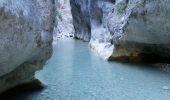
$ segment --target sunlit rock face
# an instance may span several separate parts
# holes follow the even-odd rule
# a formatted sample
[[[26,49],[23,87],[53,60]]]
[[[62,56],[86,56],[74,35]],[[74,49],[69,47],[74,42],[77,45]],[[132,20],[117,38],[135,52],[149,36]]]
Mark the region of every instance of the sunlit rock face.
[[[34,72],[42,68],[45,63],[50,57],[52,53],[52,34],[54,25],[55,15],[54,1],[52,0],[0,0],[0,93],[10,88],[20,84],[34,80]]]
[[[69,37],[73,37],[74,33],[73,19],[72,16],[70,6],[70,0],[54,0],[56,1],[55,3],[57,11],[56,12],[56,20],[57,20],[55,24],[54,32],[54,36],[53,40],[54,38],[54,44],[56,39],[56,41],[60,38]]]
[[[117,0],[115,5],[114,12],[109,16],[110,18],[109,19],[108,26],[112,36],[112,43],[114,44],[115,48],[111,57],[111,59],[126,60],[134,61],[157,62],[169,62],[170,56],[170,25],[170,19],[169,21],[170,13],[170,1],[168,0],[162,0],[164,1],[156,0]]]
[[[82,39],[86,38],[88,34],[88,40],[90,40],[90,46],[103,57],[107,59],[114,60],[136,61],[137,62],[145,61],[150,62],[168,62],[170,55],[169,50],[170,52],[170,19],[169,21],[170,13],[170,0],[164,0],[163,1],[157,0],[82,0],[78,1],[74,0],[71,0],[72,12],[74,21],[74,25],[76,30],[77,37]]]

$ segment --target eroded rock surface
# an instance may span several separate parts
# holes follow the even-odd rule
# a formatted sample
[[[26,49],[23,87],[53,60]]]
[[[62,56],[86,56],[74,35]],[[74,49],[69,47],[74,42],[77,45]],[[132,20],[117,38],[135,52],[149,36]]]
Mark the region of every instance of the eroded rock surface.
[[[32,81],[34,78],[34,72],[42,68],[46,61],[51,57],[52,51],[52,39],[53,35],[52,34],[54,25],[55,15],[54,0],[4,0],[0,0],[0,93],[10,88],[23,83]]]
[[[55,24],[54,33],[54,44],[56,39],[57,40],[59,39],[57,38],[72,37],[74,36],[74,31],[73,20],[70,7],[70,0],[56,0],[56,10],[57,8],[56,15],[56,20],[57,20]]]
[[[170,51],[170,21],[169,19],[170,15],[169,11],[170,9],[170,5],[169,7],[170,1],[168,0],[162,0],[164,1],[156,0],[117,0],[114,13],[112,13],[109,19],[109,23],[108,25],[112,35],[113,35],[113,43],[115,47],[115,49],[111,57],[114,58],[129,60],[136,61],[143,61],[165,62],[169,62],[170,55],[169,51]]]
[[[162,0],[164,1],[156,0],[82,0],[78,1],[74,0],[71,0],[73,18],[74,20],[74,24],[77,36],[82,39],[86,39],[87,36],[90,41],[90,46],[96,51],[103,57],[109,59],[131,61],[142,62],[140,61],[155,62],[169,62],[170,56],[170,52],[169,54],[170,48],[170,21],[169,19],[170,15],[169,10],[170,12],[170,5],[169,7],[170,1],[168,0]],[[84,27],[80,26],[83,25]]]

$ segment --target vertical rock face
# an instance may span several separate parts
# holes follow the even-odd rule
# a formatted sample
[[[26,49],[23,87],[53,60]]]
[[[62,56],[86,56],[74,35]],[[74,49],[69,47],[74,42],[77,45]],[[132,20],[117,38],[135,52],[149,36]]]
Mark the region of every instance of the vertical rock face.
[[[82,36],[78,38],[84,39],[84,38],[88,32],[88,40],[90,40],[90,46],[96,51],[103,57],[107,59],[112,59],[136,61],[145,61],[164,62],[168,62],[170,58],[170,30],[169,32],[170,26],[170,21],[169,19],[170,15],[169,10],[170,12],[170,5],[169,7],[170,1],[168,0],[162,0],[164,1],[156,0],[81,0],[76,2],[76,0],[71,0],[72,11],[74,22],[75,29],[80,31],[76,31],[76,33]],[[88,28],[90,31],[81,31]],[[84,27],[80,26],[83,25]]]
[[[115,5],[115,10],[110,16],[108,25],[111,33],[113,37],[113,43],[115,47],[114,51],[111,57],[111,58],[116,59],[120,59],[136,61],[141,61],[162,62],[169,62],[170,56],[170,25],[170,19],[169,21],[170,13],[170,1],[168,0],[162,0],[164,1],[156,0],[117,0],[117,1]]]
[[[42,68],[42,67],[45,63],[50,57],[52,53],[52,39],[53,35],[52,34],[54,25],[55,15],[54,1],[52,0],[0,0],[0,93],[10,88],[23,83],[32,81],[34,78],[34,74],[37,70]]]
[[[55,44],[55,40],[59,39],[57,38],[69,37],[73,37],[74,33],[73,19],[71,14],[70,3],[69,1],[71,0],[56,0],[56,4],[55,2],[57,10],[56,13],[56,20],[57,20],[55,25],[54,32],[54,42]]]
[[[110,41],[111,41],[111,36],[107,26],[109,13],[112,12],[114,6],[115,0],[78,0],[80,1],[74,0],[70,0],[71,5],[72,9],[73,20],[75,29],[75,37],[86,41],[90,41],[90,44],[91,48],[92,48],[100,54],[101,54],[102,57],[107,58],[111,55],[113,48]]]
[[[91,40],[90,39],[91,34],[90,36],[91,31],[90,33],[91,29],[90,21],[89,10],[89,1],[87,0],[70,0],[71,8],[71,10],[73,18],[73,23],[75,30],[75,35],[74,33],[75,38],[81,39],[87,41]]]
[[[81,39],[88,41],[91,39],[95,40],[98,39],[100,41],[108,41],[109,33],[108,35],[109,31],[107,29],[107,18],[110,11],[112,11],[114,2],[114,0],[78,0],[80,1],[74,0],[70,0],[71,5],[72,9],[73,20],[74,22],[75,32],[75,37]]]

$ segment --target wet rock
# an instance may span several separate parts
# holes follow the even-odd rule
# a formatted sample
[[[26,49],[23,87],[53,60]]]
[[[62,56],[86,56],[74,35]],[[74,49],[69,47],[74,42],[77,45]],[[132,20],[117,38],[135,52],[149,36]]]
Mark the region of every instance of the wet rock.
[[[0,0],[0,57],[0,93],[4,91],[17,85],[29,82],[31,82],[34,78],[35,71],[42,69],[43,66],[47,60],[51,57],[52,51],[52,35],[54,24],[55,11],[54,4],[55,2],[52,0],[48,1],[40,0],[33,1],[35,0]]]

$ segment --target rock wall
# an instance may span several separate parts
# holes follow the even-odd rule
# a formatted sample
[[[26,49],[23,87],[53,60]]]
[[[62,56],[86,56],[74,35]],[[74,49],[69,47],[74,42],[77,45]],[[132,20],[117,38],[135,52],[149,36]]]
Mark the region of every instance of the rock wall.
[[[0,93],[8,89],[20,84],[28,82],[34,80],[34,72],[42,68],[46,61],[51,57],[52,51],[52,43],[53,33],[52,35],[54,25],[55,17],[55,15],[54,0],[0,0]]]
[[[111,36],[107,26],[109,13],[112,12],[114,6],[115,0],[78,0],[80,1],[74,0],[70,0],[70,2],[72,9],[73,20],[73,24],[75,28],[75,38],[81,39],[86,41],[90,41],[90,47],[94,49],[93,50],[98,52],[102,57],[106,59],[109,58],[112,53],[113,49],[113,45],[111,45]]]
[[[70,7],[70,3],[69,1],[71,0],[56,0],[56,9],[57,7],[56,16],[56,20],[57,20],[55,24],[54,33],[54,44],[56,39],[57,40],[59,38],[69,37],[73,37],[74,35],[74,31],[73,20]]]
[[[111,57],[113,59],[121,59],[133,61],[137,61],[162,62],[169,62],[170,56],[170,37],[170,21],[169,19],[170,15],[169,10],[170,12],[170,1],[168,0],[137,0],[117,0],[116,4],[115,5],[115,10],[111,15],[109,19],[109,24],[108,24],[110,31],[113,36],[113,43],[115,47],[114,51]]]
[[[75,30],[75,32],[74,37],[78,39],[83,39],[81,40],[89,41],[90,39],[90,35],[91,37],[90,32],[91,34],[90,30],[91,31],[90,19],[88,7],[89,1],[87,0],[70,0],[71,10],[73,18],[73,23]]]
[[[74,0],[71,0],[72,11],[74,23],[75,28],[77,37],[81,39],[86,39],[87,36],[90,41],[90,46],[93,50],[97,51],[100,55],[106,59],[115,60],[120,60],[140,62],[142,61],[153,62],[169,62],[170,56],[170,30],[169,32],[170,26],[170,21],[169,19],[170,15],[169,10],[170,12],[170,5],[169,7],[170,1],[168,0],[162,0],[164,1],[156,0],[82,0],[78,1]]]

